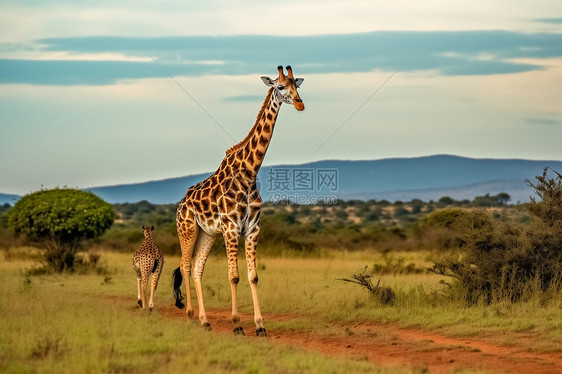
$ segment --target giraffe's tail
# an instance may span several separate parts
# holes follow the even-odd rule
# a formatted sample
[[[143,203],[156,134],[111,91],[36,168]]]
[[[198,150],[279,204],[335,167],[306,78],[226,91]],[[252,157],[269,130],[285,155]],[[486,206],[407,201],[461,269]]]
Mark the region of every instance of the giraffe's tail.
[[[158,259],[157,258],[154,262],[154,264],[151,272],[154,273],[155,273],[155,272],[158,267],[159,263]]]
[[[176,299],[175,306],[180,309],[182,309],[186,306],[182,303],[183,297],[181,291],[181,285],[183,281],[183,277],[181,272],[180,267],[179,267],[174,270],[172,275],[173,291],[174,298]]]

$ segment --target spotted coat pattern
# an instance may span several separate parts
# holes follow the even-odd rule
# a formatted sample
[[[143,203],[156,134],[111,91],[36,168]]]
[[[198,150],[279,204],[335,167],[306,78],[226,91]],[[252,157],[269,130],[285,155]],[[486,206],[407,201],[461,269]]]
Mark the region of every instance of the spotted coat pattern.
[[[144,309],[146,306],[146,291],[150,275],[152,274],[152,278],[149,303],[149,307],[152,311],[154,292],[157,287],[164,263],[164,258],[161,251],[154,241],[152,233],[155,227],[143,227],[144,235],[144,240],[140,247],[135,253],[133,257],[133,266],[137,275],[138,293],[138,304]]]
[[[284,75],[282,66],[278,66],[279,78],[274,80],[262,76],[262,80],[270,87],[254,125],[244,140],[229,149],[218,169],[208,178],[189,188],[186,194],[179,204],[177,212],[177,228],[182,254],[180,266],[181,273],[186,283],[187,303],[187,313],[189,317],[194,316],[191,302],[189,277],[193,277],[199,310],[199,319],[202,325],[209,326],[204,309],[201,287],[201,278],[210,249],[216,237],[220,235],[224,237],[228,261],[228,276],[231,288],[232,302],[232,322],[239,325],[234,329],[242,332],[236,301],[237,286],[239,279],[237,256],[240,235],[245,238],[245,254],[254,307],[254,320],[258,335],[266,335],[257,297],[257,288],[258,278],[256,266],[256,249],[260,228],[259,221],[262,202],[256,184],[257,175],[270,142],[280,106],[284,102],[293,104],[298,111],[304,110],[304,105],[297,91],[302,79],[294,79],[290,65],[287,67],[288,75]]]

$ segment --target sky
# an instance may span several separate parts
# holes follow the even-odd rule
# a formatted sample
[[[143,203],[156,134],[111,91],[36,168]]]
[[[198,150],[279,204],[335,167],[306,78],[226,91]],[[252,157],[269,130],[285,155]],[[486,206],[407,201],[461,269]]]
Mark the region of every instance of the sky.
[[[259,76],[277,77],[277,65],[291,65],[296,76],[305,79],[299,91],[307,110],[298,113],[291,105],[282,106],[264,165],[295,164],[328,159],[357,160],[449,154],[478,158],[515,158],[562,161],[562,9],[559,0],[389,1],[224,1],[187,2],[171,1],[109,1],[81,2],[4,0],[0,5],[0,193],[25,194],[41,189],[66,186],[82,188],[141,182],[214,171],[218,166],[226,149],[243,139],[253,124],[267,92]]]

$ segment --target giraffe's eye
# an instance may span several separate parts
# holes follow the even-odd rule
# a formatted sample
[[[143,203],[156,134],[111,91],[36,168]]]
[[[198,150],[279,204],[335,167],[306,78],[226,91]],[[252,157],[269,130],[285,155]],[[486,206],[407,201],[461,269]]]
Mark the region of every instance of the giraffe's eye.
[[[283,90],[285,87],[281,85],[279,85],[277,86],[278,90]]]

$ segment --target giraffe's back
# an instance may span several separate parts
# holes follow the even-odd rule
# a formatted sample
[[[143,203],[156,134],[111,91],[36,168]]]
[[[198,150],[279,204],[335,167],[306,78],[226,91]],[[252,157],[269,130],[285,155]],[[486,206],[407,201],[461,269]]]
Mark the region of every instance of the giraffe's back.
[[[181,230],[183,224],[192,217],[201,228],[208,234],[214,236],[221,235],[225,230],[225,225],[231,222],[235,224],[240,233],[244,233],[250,224],[256,224],[256,211],[260,211],[262,202],[255,183],[246,183],[242,180],[234,179],[221,180],[221,168],[217,172],[203,181],[189,188],[186,194],[178,206],[177,217],[178,230]]]
[[[133,257],[133,263],[135,270],[139,270],[143,277],[148,276],[150,273],[161,272],[164,261],[163,255],[161,251],[152,238],[145,238],[139,249],[135,253]]]
[[[208,178],[189,188],[186,194],[178,206],[177,215],[178,230],[181,230],[181,225],[191,217],[204,231],[210,235],[215,236],[222,234],[222,229],[221,214],[218,203],[219,197],[222,194],[221,187],[216,180],[216,175],[213,175]]]

